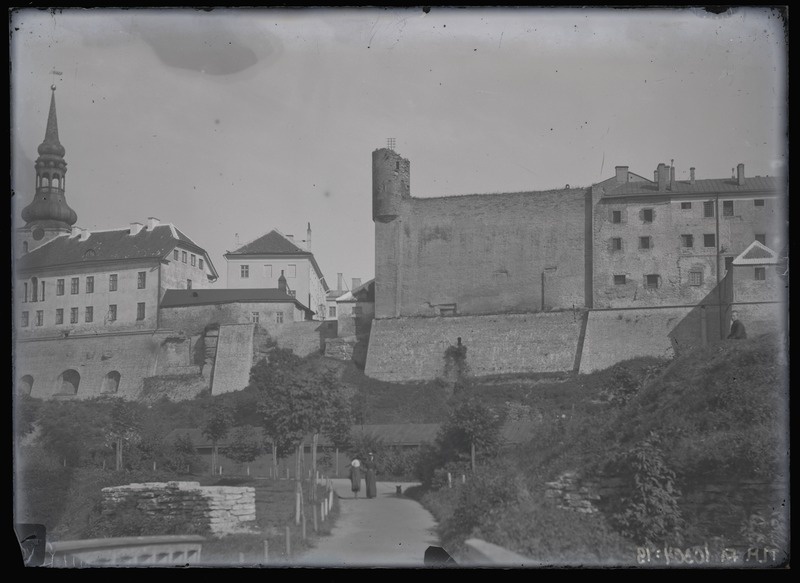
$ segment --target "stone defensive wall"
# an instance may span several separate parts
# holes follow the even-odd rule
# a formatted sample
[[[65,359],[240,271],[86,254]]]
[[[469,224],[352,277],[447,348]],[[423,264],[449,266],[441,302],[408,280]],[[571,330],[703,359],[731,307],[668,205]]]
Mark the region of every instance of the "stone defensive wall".
[[[365,371],[367,376],[384,381],[400,382],[433,379],[444,375],[444,355],[448,346],[457,344],[458,336],[467,348],[467,362],[470,375],[477,376],[530,372],[561,372],[574,370],[586,312],[569,310],[560,312],[474,316],[378,319],[373,321]]]
[[[201,487],[199,482],[146,482],[102,489],[102,511],[104,516],[109,518],[124,509],[134,509],[140,513],[167,524],[171,522],[187,522],[206,524],[211,533],[217,535],[246,531],[255,525],[256,516],[255,501],[255,489],[251,487],[207,486]]]
[[[159,351],[169,333],[151,332],[28,340],[17,340],[15,347],[14,379],[18,384],[23,377],[29,377],[31,396],[44,399],[62,396],[68,397],[89,398],[111,393],[129,399],[136,399],[141,392],[144,378],[156,375]]]
[[[640,309],[594,310],[589,312],[579,370],[580,373],[588,373],[607,368],[619,362],[632,358],[649,356],[661,358],[672,358],[676,352],[676,347],[700,344],[701,333],[699,315],[694,318],[699,310],[692,314],[694,306],[659,309],[649,308]],[[709,335],[717,330],[715,317],[708,319],[709,340],[717,340]]]
[[[437,306],[455,304],[457,313],[486,314],[509,312],[535,312],[553,309],[580,308],[586,306],[585,273],[585,221],[586,189],[562,189],[557,191],[454,196],[438,198],[411,198],[406,201],[397,232],[391,231],[392,225],[376,225],[376,257],[386,258],[387,264],[376,267],[378,280],[376,303],[378,317],[439,315]],[[392,298],[400,304],[399,314],[394,308]],[[386,286],[398,288],[399,297],[391,290]],[[385,274],[394,264],[396,273]]]

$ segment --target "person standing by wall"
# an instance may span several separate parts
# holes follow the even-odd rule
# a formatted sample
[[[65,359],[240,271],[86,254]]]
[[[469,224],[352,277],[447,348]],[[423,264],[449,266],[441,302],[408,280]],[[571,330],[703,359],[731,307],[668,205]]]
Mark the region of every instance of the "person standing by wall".
[[[376,498],[376,474],[377,472],[376,463],[374,459],[374,454],[370,452],[368,455],[368,459],[365,463],[365,476],[366,494],[367,498]]]
[[[360,490],[361,484],[362,473],[361,464],[359,460],[354,458],[351,463],[349,473],[349,477],[351,481],[351,488],[354,494],[354,498],[358,499],[358,494]]]
[[[746,339],[747,337],[744,325],[738,318],[738,312],[732,312],[732,317],[731,330],[728,339]]]

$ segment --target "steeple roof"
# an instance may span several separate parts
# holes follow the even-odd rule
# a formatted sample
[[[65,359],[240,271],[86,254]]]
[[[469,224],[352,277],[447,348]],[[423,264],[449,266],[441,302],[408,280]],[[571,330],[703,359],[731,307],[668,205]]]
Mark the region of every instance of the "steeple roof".
[[[56,108],[55,99],[55,92],[56,86],[52,84],[51,89],[52,92],[45,136],[44,140],[38,148],[38,153],[41,155],[51,154],[56,156],[63,157],[65,153],[65,149],[61,144],[59,140]]]

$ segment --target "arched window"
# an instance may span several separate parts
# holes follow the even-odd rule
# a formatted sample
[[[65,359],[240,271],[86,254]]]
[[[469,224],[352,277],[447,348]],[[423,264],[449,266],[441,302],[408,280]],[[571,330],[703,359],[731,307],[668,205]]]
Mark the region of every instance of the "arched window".
[[[38,278],[34,277],[32,278],[31,279],[31,288],[32,292],[31,299],[32,302],[37,302],[38,300]]]
[[[18,390],[20,394],[30,395],[33,387],[34,381],[33,377],[30,375],[24,375],[19,381]]]
[[[50,182],[49,177],[49,175],[44,175],[42,181],[42,186],[45,187],[49,187]]]
[[[118,371],[112,371],[105,375],[102,385],[101,393],[117,393],[121,376]]]
[[[60,180],[58,176],[57,175],[53,177],[52,184],[53,187],[58,188],[60,187]]]
[[[80,382],[80,376],[78,372],[72,369],[70,369],[63,372],[58,378],[58,384],[59,394],[68,395],[73,395],[77,394]]]

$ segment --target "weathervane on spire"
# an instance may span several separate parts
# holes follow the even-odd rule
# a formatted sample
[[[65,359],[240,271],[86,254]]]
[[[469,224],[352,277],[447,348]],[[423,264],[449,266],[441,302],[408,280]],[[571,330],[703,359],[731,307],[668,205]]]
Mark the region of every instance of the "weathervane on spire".
[[[55,80],[56,76],[60,76],[64,74],[63,73],[59,71],[57,71],[53,66],[53,70],[49,73],[53,75],[53,84],[51,85],[51,89],[54,90],[56,89]]]

